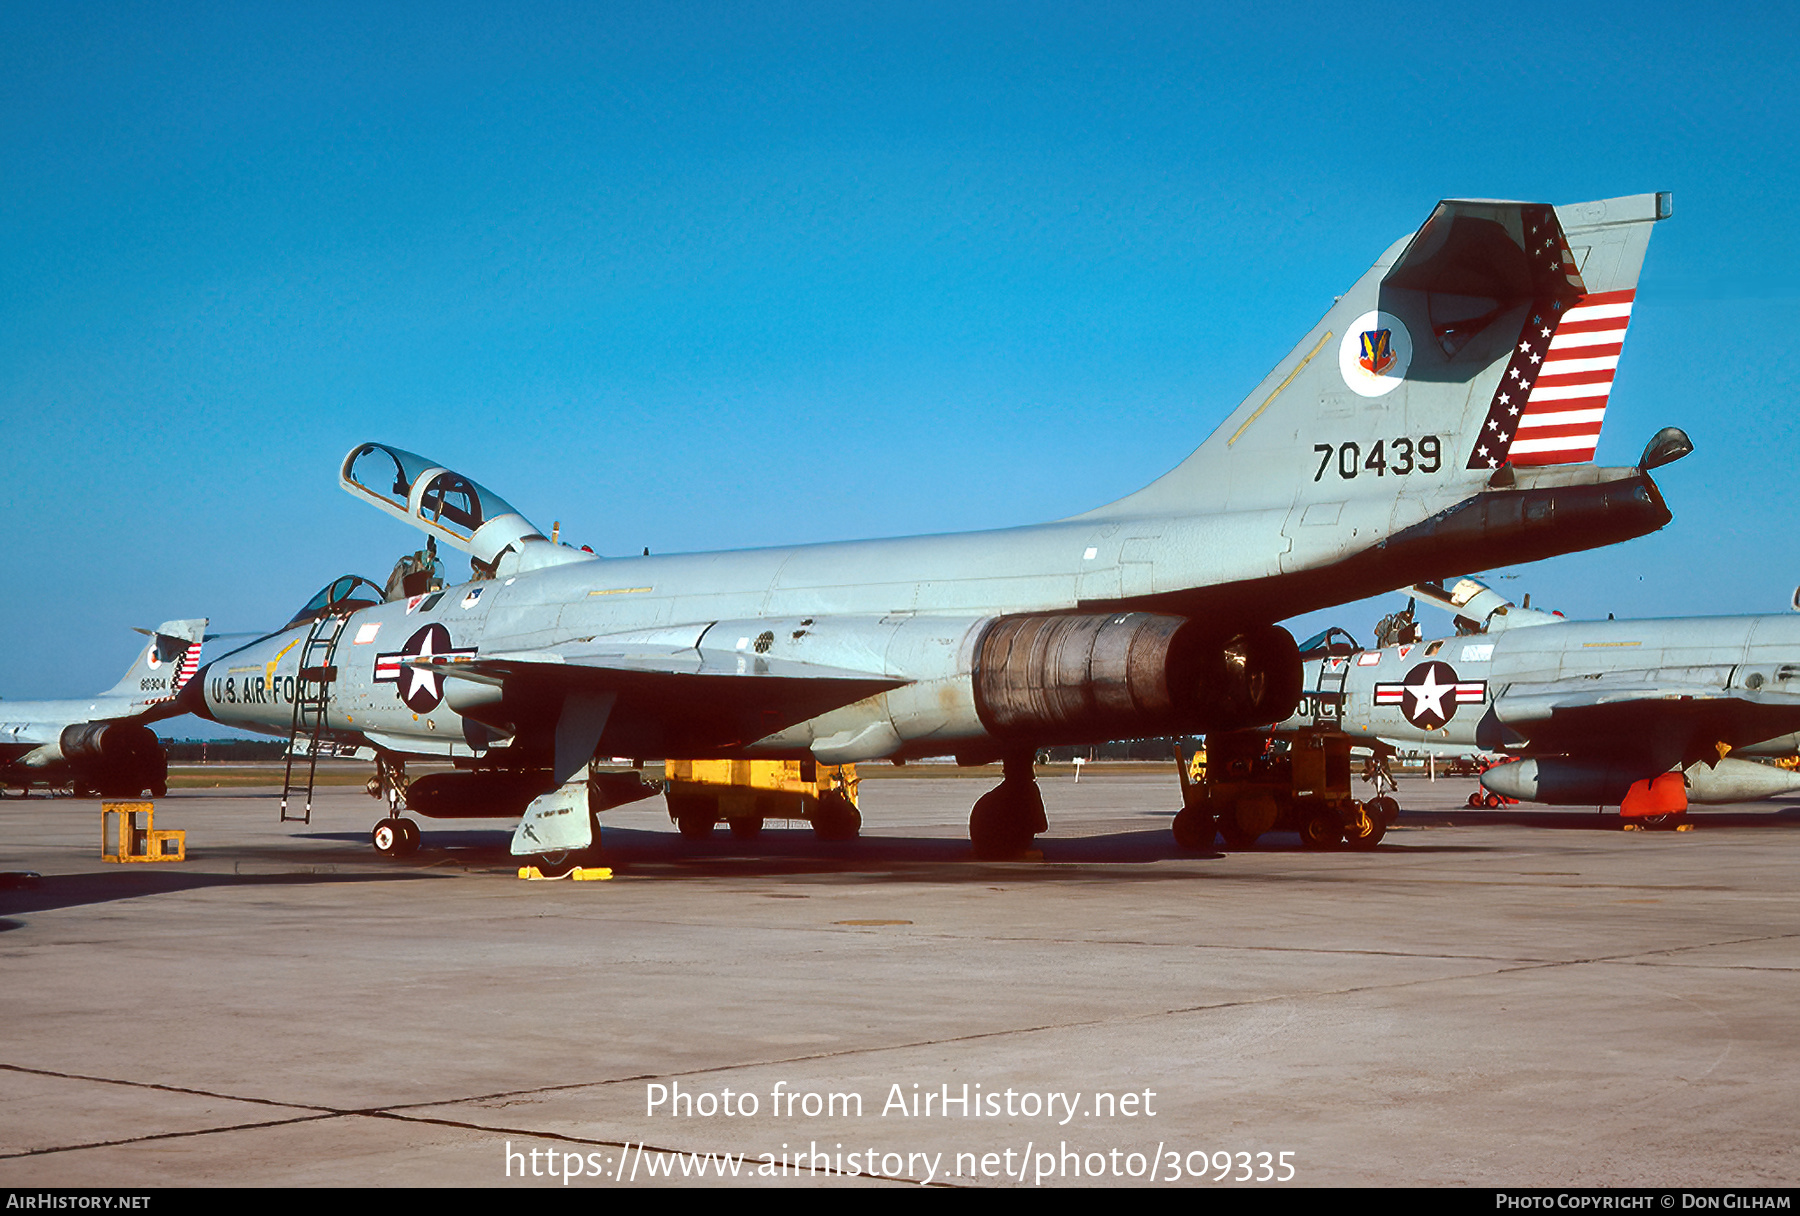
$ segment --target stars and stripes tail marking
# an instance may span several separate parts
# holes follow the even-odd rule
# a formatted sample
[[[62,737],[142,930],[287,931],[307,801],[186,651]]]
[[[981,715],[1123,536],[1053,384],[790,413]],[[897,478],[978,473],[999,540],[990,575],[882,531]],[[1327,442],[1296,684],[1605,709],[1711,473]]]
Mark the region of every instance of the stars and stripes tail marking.
[[[1631,312],[1635,289],[1584,296],[1565,312],[1547,346],[1544,363],[1529,396],[1509,455],[1516,465],[1537,465],[1588,461],[1594,457]]]

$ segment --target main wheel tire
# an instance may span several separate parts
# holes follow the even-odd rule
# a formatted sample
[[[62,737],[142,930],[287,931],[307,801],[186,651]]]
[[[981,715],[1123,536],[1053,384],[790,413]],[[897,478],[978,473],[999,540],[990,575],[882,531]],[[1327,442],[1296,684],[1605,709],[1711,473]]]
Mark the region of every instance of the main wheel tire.
[[[671,795],[668,800],[670,813],[682,836],[690,840],[704,840],[710,837],[718,817],[716,800],[704,796],[692,795],[675,796]]]
[[[759,836],[765,823],[761,817],[738,817],[728,819],[727,823],[731,835],[735,838],[746,840],[754,839]]]
[[[1300,821],[1299,834],[1303,847],[1316,850],[1335,848],[1344,838],[1345,832],[1338,815],[1330,810],[1318,809],[1304,813]]]
[[[417,824],[410,819],[398,818],[392,820],[399,826],[400,840],[396,856],[409,856],[417,852],[422,842],[422,834]]]
[[[1231,851],[1246,851],[1252,849],[1260,838],[1261,832],[1251,830],[1244,825],[1237,816],[1235,804],[1227,804],[1224,809],[1216,815],[1217,832],[1225,847]]]
[[[1397,821],[1400,808],[1396,800],[1390,796],[1382,795],[1371,801],[1367,806],[1370,815],[1380,821],[1384,828],[1393,826]]]
[[[1470,794],[1466,803],[1470,809],[1480,809],[1484,806],[1483,795],[1479,790]]]
[[[1483,799],[1483,806],[1487,809],[1498,809],[1502,804],[1502,800],[1500,796],[1494,793],[1488,792]]]
[[[1378,799],[1373,803],[1360,807],[1356,816],[1343,830],[1344,841],[1352,850],[1369,851],[1377,847],[1385,835],[1387,824],[1375,804],[1382,800]]]
[[[1213,846],[1216,834],[1216,825],[1210,812],[1190,807],[1185,807],[1173,817],[1172,832],[1179,847],[1192,851],[1210,850]]]
[[[382,819],[371,832],[371,844],[378,853],[386,857],[399,856],[403,832],[397,819]]]
[[[971,843],[978,858],[999,860],[1019,857],[1028,849],[1035,834],[1034,828],[1042,811],[1041,794],[1035,802],[1004,783],[980,797],[972,809],[969,826]],[[1035,782],[1028,789],[1036,792]]]
[[[845,793],[839,790],[829,790],[821,794],[811,819],[811,824],[817,838],[822,841],[839,842],[858,838],[862,824],[860,812]]]

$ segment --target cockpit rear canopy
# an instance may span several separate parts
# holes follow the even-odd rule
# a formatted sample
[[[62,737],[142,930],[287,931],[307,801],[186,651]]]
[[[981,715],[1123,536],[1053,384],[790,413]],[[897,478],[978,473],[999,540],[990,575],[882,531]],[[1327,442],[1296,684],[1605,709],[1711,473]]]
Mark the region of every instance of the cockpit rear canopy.
[[[346,456],[340,475],[345,490],[492,567],[503,552],[528,540],[545,540],[542,534],[497,493],[418,454],[382,444],[365,443]]]

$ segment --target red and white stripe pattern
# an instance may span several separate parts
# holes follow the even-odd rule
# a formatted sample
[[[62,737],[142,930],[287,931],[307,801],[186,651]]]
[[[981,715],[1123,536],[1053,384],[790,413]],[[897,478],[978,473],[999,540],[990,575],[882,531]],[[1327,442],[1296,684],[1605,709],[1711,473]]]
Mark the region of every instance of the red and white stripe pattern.
[[[1486,699],[1488,684],[1484,681],[1458,682],[1452,686],[1451,698],[1458,704],[1482,704]],[[1376,705],[1403,705],[1405,696],[1412,686],[1402,683],[1384,683],[1375,685],[1373,699]]]
[[[1574,302],[1552,327],[1543,327],[1537,336],[1549,338],[1544,359],[1533,382],[1508,455],[1519,466],[1585,462],[1594,457],[1631,312],[1635,289],[1585,295]]]
[[[158,704],[173,700],[175,696],[192,678],[198,670],[200,655],[204,642],[197,642],[189,645],[184,651],[181,657],[171,685],[172,691],[164,696],[149,698],[143,704]],[[155,659],[157,642],[153,640],[149,653],[150,658]]]
[[[185,686],[195,674],[198,668],[203,643],[197,642],[189,645],[183,653],[173,687],[178,691]]]

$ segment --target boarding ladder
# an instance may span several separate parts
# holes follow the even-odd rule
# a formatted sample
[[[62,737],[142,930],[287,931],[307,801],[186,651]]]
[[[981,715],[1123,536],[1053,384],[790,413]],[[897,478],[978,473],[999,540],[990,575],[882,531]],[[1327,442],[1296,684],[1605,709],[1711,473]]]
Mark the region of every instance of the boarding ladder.
[[[321,744],[329,733],[327,723],[331,687],[336,679],[335,650],[349,617],[348,612],[332,612],[314,621],[301,648],[280,809],[280,822],[310,823],[317,762]],[[304,811],[290,815],[290,796],[298,787],[295,780],[296,751],[303,736],[307,738]]]
[[[1341,726],[1344,708],[1344,690],[1350,666],[1355,662],[1355,655],[1327,656],[1322,660],[1313,709],[1314,726]]]

